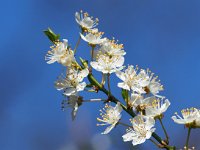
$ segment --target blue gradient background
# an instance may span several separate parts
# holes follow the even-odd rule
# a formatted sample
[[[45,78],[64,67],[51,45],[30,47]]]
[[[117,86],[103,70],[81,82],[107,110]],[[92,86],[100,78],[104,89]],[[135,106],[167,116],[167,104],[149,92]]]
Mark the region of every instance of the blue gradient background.
[[[102,150],[111,150],[132,149],[131,143],[123,143],[121,136],[125,131],[124,127],[120,127],[107,136],[98,135],[105,128],[100,128],[96,127],[96,119],[99,107],[103,107],[103,104],[90,104],[81,106],[78,112],[78,116],[74,122],[71,121],[70,114],[70,110],[63,113],[60,109],[62,98],[61,94],[53,88],[53,82],[63,69],[60,65],[55,64],[51,65],[47,65],[44,60],[44,56],[49,49],[50,43],[43,34],[41,30],[51,27],[64,38],[67,38],[73,47],[78,37],[79,29],[74,19],[74,12],[82,9],[99,18],[100,22],[99,29],[105,32],[105,36],[110,37],[114,36],[122,42],[127,53],[126,58],[126,64],[136,64],[143,68],[149,68],[158,75],[166,90],[162,94],[168,97],[172,104],[165,116],[164,123],[169,131],[171,144],[175,144],[180,148],[185,141],[186,131],[183,126],[174,124],[170,118],[173,113],[187,107],[195,106],[199,108],[200,102],[199,92],[200,78],[200,63],[199,59],[200,53],[200,1],[196,0],[191,1],[181,0],[90,0],[21,0],[15,1],[13,0],[1,1],[0,11],[1,17],[0,30],[1,28],[0,45],[0,71],[0,144],[1,150],[75,150],[91,149],[100,150],[94,147],[94,143]],[[195,146],[199,150],[200,146],[199,140],[200,136],[200,132],[198,129],[192,131],[190,146]],[[82,42],[78,50],[80,55],[86,59],[89,51],[86,43]],[[157,148],[148,141],[136,149],[147,150],[153,150]],[[119,97],[120,97],[117,87],[111,90]],[[163,132],[157,124],[157,132],[163,136]],[[111,83],[115,86],[119,79]],[[83,96],[94,97],[88,94],[83,94]]]

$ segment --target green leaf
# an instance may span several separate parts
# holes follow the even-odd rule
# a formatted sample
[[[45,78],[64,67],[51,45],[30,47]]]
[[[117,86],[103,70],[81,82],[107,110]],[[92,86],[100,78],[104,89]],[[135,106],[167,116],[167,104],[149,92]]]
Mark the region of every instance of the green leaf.
[[[128,99],[128,90],[122,89],[122,92],[121,93],[124,100],[127,101]]]
[[[83,59],[81,57],[79,58],[83,66],[83,68],[88,68],[88,61]]]
[[[49,38],[50,41],[54,43],[60,39],[60,35],[59,34],[55,34],[49,27],[48,29],[43,31],[45,35]]]

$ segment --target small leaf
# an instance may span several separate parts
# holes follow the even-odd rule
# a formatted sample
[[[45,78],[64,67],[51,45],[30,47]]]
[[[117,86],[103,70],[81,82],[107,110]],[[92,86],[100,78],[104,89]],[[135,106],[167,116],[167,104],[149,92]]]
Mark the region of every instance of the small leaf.
[[[122,92],[121,93],[124,100],[127,101],[128,99],[128,90],[122,89]]]
[[[48,29],[43,31],[45,35],[49,38],[50,41],[54,43],[59,40],[60,36],[59,34],[55,34],[49,27]]]
[[[83,68],[88,68],[88,61],[83,59],[81,57],[79,58],[83,66]]]

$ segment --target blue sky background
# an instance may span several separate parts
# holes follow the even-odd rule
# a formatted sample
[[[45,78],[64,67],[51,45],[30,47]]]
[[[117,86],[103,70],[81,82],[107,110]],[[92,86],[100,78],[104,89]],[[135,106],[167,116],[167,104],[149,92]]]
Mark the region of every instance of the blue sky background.
[[[62,38],[67,38],[73,48],[78,37],[79,29],[74,19],[74,13],[81,9],[100,19],[99,29],[105,32],[105,36],[110,38],[114,37],[124,44],[125,49],[127,53],[126,58],[126,64],[138,65],[143,68],[149,68],[158,75],[165,89],[162,93],[170,100],[172,104],[165,116],[164,123],[169,131],[171,143],[177,145],[181,149],[181,144],[185,143],[186,131],[183,126],[174,124],[170,118],[174,112],[179,111],[184,108],[195,106],[199,108],[200,104],[199,90],[200,80],[200,62],[199,58],[200,54],[200,1],[196,0],[191,1],[181,0],[90,0],[21,0],[15,1],[13,0],[1,1],[0,11],[1,17],[0,30],[1,28],[0,45],[0,90],[0,144],[1,150],[78,150],[86,149],[103,150],[111,150],[132,149],[131,143],[126,143],[122,142],[121,135],[125,133],[125,129],[121,127],[112,131],[111,135],[105,136],[98,134],[105,128],[100,128],[96,127],[96,118],[99,113],[99,108],[104,106],[101,104],[90,104],[81,106],[78,112],[78,116],[74,122],[71,121],[70,114],[70,110],[63,112],[60,109],[62,98],[61,94],[53,88],[53,83],[58,75],[62,72],[63,68],[58,64],[47,65],[44,59],[45,54],[49,49],[50,43],[41,31],[51,26],[56,32],[61,34]],[[192,130],[190,146],[195,146],[200,150],[199,136],[200,138],[200,129]],[[82,41],[77,53],[87,59],[89,52],[88,45]],[[152,150],[156,149],[148,140],[145,144],[137,148],[143,150]],[[96,95],[82,94],[86,97],[106,97],[103,95]],[[111,89],[115,95],[120,97],[119,90],[116,88]],[[114,80],[111,84],[115,87],[119,80],[113,75]],[[157,132],[163,136],[163,132],[157,123]]]

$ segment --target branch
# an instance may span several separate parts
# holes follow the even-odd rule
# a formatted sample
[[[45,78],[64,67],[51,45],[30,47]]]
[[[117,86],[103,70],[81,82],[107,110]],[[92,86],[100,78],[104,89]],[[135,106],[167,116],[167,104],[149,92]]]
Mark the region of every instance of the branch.
[[[107,95],[109,95],[109,91],[102,86],[94,77],[91,72],[88,76],[88,81],[89,79],[90,83],[98,87],[99,90],[103,92]],[[176,150],[176,147],[174,146],[170,146],[165,143],[160,136],[159,136],[154,132],[153,134],[152,132],[152,136],[161,144],[165,146],[163,147],[168,150]],[[134,117],[137,115],[131,110],[133,109],[127,109],[126,106],[125,106],[121,103],[120,103],[124,111],[125,110],[130,116]],[[115,103],[120,102],[120,101],[111,94],[109,97],[109,99],[110,101]]]

